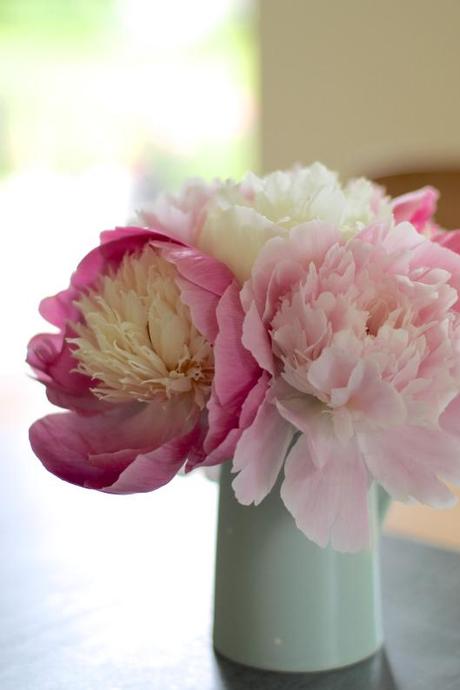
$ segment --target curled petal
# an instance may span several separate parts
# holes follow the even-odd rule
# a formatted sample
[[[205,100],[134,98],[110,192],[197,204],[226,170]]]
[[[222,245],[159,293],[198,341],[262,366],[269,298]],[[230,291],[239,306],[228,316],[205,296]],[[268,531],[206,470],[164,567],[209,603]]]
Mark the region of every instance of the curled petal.
[[[158,449],[166,444],[191,432],[197,423],[196,411],[183,405],[165,405],[133,403],[114,406],[109,412],[88,416],[71,413],[49,415],[33,424],[29,434],[32,448],[47,469],[66,481],[88,488],[101,489],[109,487],[117,481],[120,475],[137,457]],[[172,449],[168,447],[163,457],[172,458]]]
[[[179,274],[178,284],[180,288],[182,300],[190,309],[193,321],[202,334],[213,344],[219,332],[216,312],[220,298],[225,291],[233,283],[233,276],[225,266],[213,258],[200,254],[192,248],[164,243],[154,243],[161,251],[163,257],[175,265]]]
[[[411,192],[395,198],[392,203],[392,208],[396,224],[405,221],[409,221],[419,232],[424,230],[427,223],[431,221],[436,211],[437,203],[439,196],[439,191],[432,187],[428,186],[414,192]]]
[[[332,547],[341,552],[354,552],[370,546],[368,499],[368,473],[360,457],[358,448],[353,441],[346,447],[334,443],[330,436],[323,436],[323,452],[327,460],[320,468],[312,460],[310,446],[307,438],[303,435],[289,452],[285,467],[285,477],[281,489],[281,496],[287,508],[294,518],[297,526],[306,536],[323,548],[330,542]]]
[[[376,366],[373,362],[360,360],[352,371],[349,381],[345,387],[332,389],[331,402],[332,406],[348,403],[352,406],[353,413],[358,415],[373,426],[380,427],[396,426],[405,423],[406,411],[402,397],[391,384],[381,379]]]
[[[304,442],[308,445],[310,457],[312,461],[317,467],[321,467],[326,463],[328,459],[324,452],[324,445],[323,438],[332,437],[334,432],[331,415],[323,412],[317,400],[311,396],[299,396],[277,400],[276,403],[278,410],[283,417],[304,434]]]
[[[234,456],[235,448],[244,430],[252,424],[259,409],[266,395],[269,385],[268,375],[264,371],[256,384],[252,387],[241,406],[230,408],[221,406],[216,396],[212,395],[208,404],[209,416],[209,430],[204,443],[204,450],[208,456],[201,464],[205,466],[209,466],[222,463]]]
[[[163,257],[175,265],[180,275],[186,280],[213,293],[220,297],[233,280],[233,275],[229,269],[213,257],[198,252],[194,248],[168,243],[158,243],[153,243],[160,248]]]
[[[450,230],[448,231],[441,231],[435,235],[436,236],[432,239],[436,242],[449,249],[457,254],[460,254],[460,230]]]
[[[206,214],[206,205],[222,184],[217,180],[210,184],[205,183],[199,179],[188,181],[178,194],[161,194],[156,199],[138,212],[141,221],[149,227],[159,230],[172,237],[176,237],[184,242],[194,244]]]
[[[28,348],[27,361],[37,374],[37,379],[46,385],[48,399],[54,404],[75,411],[86,413],[100,412],[106,410],[106,404],[98,399],[91,393],[90,389],[94,382],[88,377],[75,371],[76,363],[66,339],[71,334],[67,328],[64,333],[52,334],[40,334],[31,339]]]
[[[175,438],[153,450],[139,454],[135,458],[119,475],[115,482],[102,489],[108,493],[124,494],[138,492],[147,492],[157,489],[170,481],[182,467],[192,447],[199,444],[201,437],[201,431],[199,423],[187,434]]]
[[[299,281],[311,264],[320,265],[329,249],[336,243],[341,240],[340,229],[322,221],[311,221],[300,225],[290,231],[289,237],[275,237],[267,242],[259,253],[252,270],[251,282],[246,284],[243,288],[242,295],[243,306],[248,309],[251,303],[255,301],[258,313],[263,319],[265,323],[269,322],[275,312],[278,300],[285,294],[292,285]]]
[[[241,396],[247,394],[258,377],[260,370],[255,359],[241,343],[242,339],[244,314],[241,305],[239,295],[239,288],[234,282],[229,285],[218,304],[217,311],[217,317],[219,328],[219,333],[215,341],[214,356],[216,364],[215,377],[215,387],[216,393],[222,405],[227,405],[239,400]]]
[[[260,367],[273,374],[274,372],[274,361],[269,336],[257,310],[255,303],[252,303],[244,318],[242,336],[242,342],[244,346],[252,355]]]
[[[241,285],[250,276],[253,263],[265,243],[271,238],[278,234],[278,229],[275,224],[251,208],[242,206],[232,206],[224,209],[218,208],[211,211],[199,235],[198,246],[207,253],[214,256],[231,269]]]
[[[233,471],[238,473],[233,482],[233,486],[237,500],[244,505],[254,504],[258,505],[273,488],[283,463],[294,434],[293,428],[278,412],[275,405],[269,402],[269,392],[257,413],[253,423],[243,432],[236,448],[233,465]]]

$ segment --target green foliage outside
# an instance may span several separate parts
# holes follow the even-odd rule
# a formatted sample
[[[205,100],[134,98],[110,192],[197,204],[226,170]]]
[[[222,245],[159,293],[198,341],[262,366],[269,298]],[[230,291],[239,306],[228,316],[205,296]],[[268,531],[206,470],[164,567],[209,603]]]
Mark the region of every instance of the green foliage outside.
[[[157,71],[159,56],[153,51],[137,52],[127,44],[116,0],[0,0],[0,171],[0,175],[35,166],[73,173],[98,164],[150,168],[162,183],[173,185],[188,175],[218,176],[238,176],[255,163],[252,106],[254,87],[254,50],[251,18],[247,12],[233,14],[200,42],[181,49],[173,59],[201,69],[208,64],[218,64],[224,76],[250,101],[248,118],[235,136],[217,141],[203,140],[183,153],[173,150],[155,132],[155,123],[149,121],[146,104],[152,107],[152,99],[168,98],[168,94],[162,95],[156,84],[145,80],[139,89],[129,87],[137,75]],[[184,127],[187,127],[187,112],[184,108]],[[212,98],[212,83],[207,97]]]

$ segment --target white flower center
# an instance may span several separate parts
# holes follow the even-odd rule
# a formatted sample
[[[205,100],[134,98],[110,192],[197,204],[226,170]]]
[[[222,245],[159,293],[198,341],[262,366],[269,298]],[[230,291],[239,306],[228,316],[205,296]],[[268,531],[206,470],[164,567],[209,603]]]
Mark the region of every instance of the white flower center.
[[[262,178],[249,173],[241,184],[229,182],[216,192],[209,203],[204,224],[197,237],[197,247],[221,261],[229,267],[241,283],[249,278],[253,265],[266,242],[277,236],[287,236],[293,228],[309,221],[320,220],[337,226],[346,240],[350,239],[365,226],[375,220],[392,222],[391,208],[387,199],[380,198],[378,189],[366,179],[355,179],[342,186],[336,174],[317,162],[310,167],[276,172]]]
[[[80,297],[76,304],[85,320],[82,324],[72,324],[79,337],[69,340],[75,347],[73,353],[78,362],[78,371],[98,381],[92,391],[97,397],[111,402],[148,401],[153,398],[168,399],[174,396],[192,396],[201,409],[205,405],[213,375],[213,355],[211,346],[192,324],[189,309],[182,301],[176,280],[177,272],[174,266],[159,256],[149,245],[139,254],[126,256],[117,270],[102,277],[97,288]]]

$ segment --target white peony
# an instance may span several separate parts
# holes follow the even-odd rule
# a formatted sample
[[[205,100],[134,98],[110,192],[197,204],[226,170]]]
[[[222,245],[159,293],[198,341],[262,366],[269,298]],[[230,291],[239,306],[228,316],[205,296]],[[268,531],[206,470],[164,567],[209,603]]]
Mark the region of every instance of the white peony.
[[[350,237],[374,220],[390,221],[392,217],[390,202],[382,196],[381,190],[366,179],[356,179],[343,186],[335,173],[318,162],[308,167],[276,172],[261,178],[249,172],[241,183],[228,182],[215,190],[207,205],[205,221],[197,235],[196,244],[203,251],[220,260],[230,268],[242,284],[249,276],[254,262],[264,244],[274,236],[287,236],[293,228],[311,220],[319,219],[337,226],[346,237]]]

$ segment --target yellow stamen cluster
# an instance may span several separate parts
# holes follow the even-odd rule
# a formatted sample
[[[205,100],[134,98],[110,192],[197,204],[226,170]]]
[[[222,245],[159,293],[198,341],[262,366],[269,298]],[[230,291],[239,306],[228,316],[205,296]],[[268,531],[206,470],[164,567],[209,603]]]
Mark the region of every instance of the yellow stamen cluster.
[[[147,246],[142,253],[127,255],[117,270],[102,277],[98,286],[80,297],[76,304],[83,317],[83,324],[73,324],[78,337],[71,340],[75,348],[73,353],[78,362],[78,371],[96,380],[97,384],[92,390],[96,396],[109,402],[149,401],[155,398],[166,400],[176,396],[191,396],[199,407],[204,407],[213,377],[213,355],[211,346],[192,324],[189,308],[182,302],[176,279],[177,271],[175,267],[157,254],[154,248]]]

